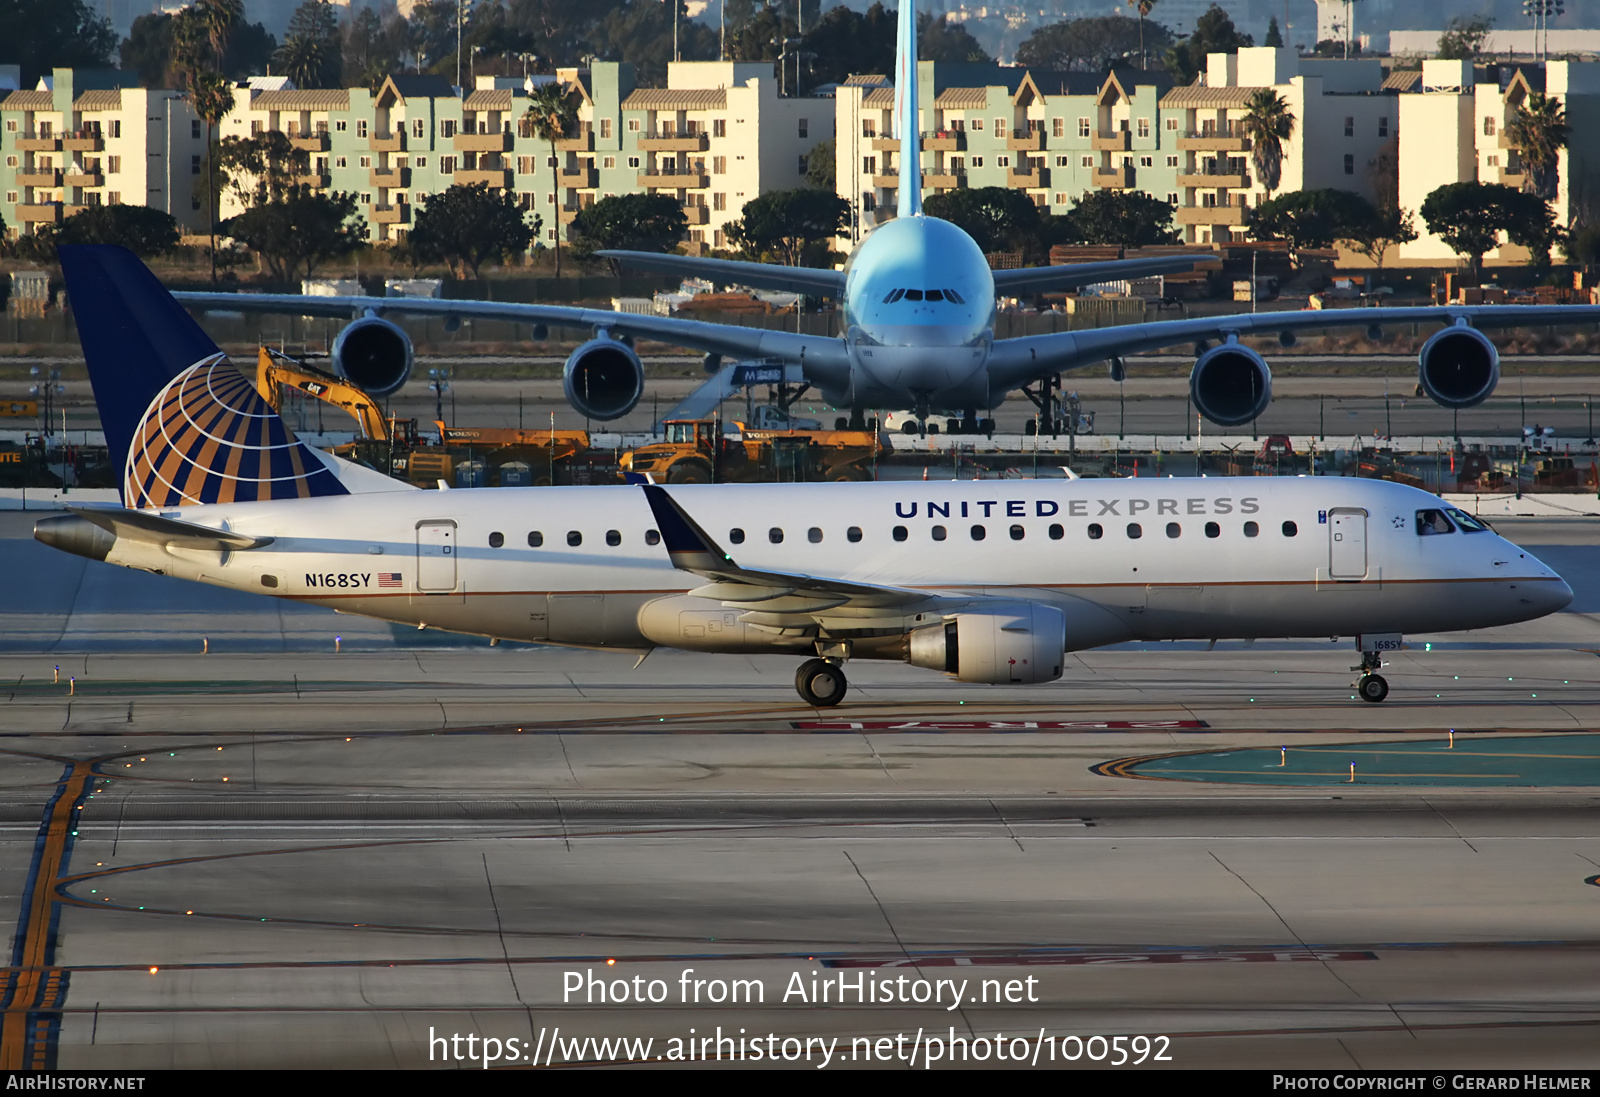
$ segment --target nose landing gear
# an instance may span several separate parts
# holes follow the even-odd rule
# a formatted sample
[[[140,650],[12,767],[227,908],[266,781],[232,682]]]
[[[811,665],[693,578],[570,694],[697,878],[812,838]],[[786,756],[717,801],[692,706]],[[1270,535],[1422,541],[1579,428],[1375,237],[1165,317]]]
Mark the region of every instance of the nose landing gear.
[[[815,707],[831,707],[840,703],[846,694],[848,685],[842,666],[818,658],[805,661],[798,669],[795,678],[795,687],[802,700]]]

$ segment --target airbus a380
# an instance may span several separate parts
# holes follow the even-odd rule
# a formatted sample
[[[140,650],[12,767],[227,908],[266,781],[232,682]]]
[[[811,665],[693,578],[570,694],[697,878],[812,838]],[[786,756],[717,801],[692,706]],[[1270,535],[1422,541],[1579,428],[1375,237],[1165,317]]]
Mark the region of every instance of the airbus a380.
[[[898,16],[895,128],[911,167],[901,171],[896,218],[876,227],[854,250],[843,272],[624,251],[601,253],[640,267],[837,298],[844,331],[839,337],[754,329],[671,317],[644,316],[572,307],[396,298],[182,293],[175,296],[192,308],[350,317],[333,348],[333,365],[345,377],[380,397],[398,389],[409,375],[413,352],[407,335],[384,316],[404,313],[531,323],[539,340],[549,325],[591,331],[595,336],[572,352],[563,369],[564,391],[570,404],[590,418],[608,421],[630,412],[644,391],[643,367],[631,344],[635,336],[705,351],[709,368],[725,357],[776,359],[797,364],[827,402],[860,420],[868,409],[912,408],[924,421],[931,412],[957,413],[967,429],[978,429],[978,411],[996,407],[1008,394],[1070,370],[1109,360],[1120,379],[1122,355],[1192,343],[1198,356],[1189,382],[1196,411],[1223,427],[1251,422],[1271,401],[1271,371],[1261,355],[1240,341],[1249,334],[1274,335],[1289,346],[1301,330],[1356,326],[1380,333],[1385,324],[1445,323],[1419,351],[1419,383],[1432,399],[1449,409],[1475,406],[1493,393],[1499,378],[1497,349],[1477,328],[1595,321],[1600,309],[1572,306],[1515,306],[1365,309],[1251,314],[1150,323],[1009,339],[995,339],[996,294],[1009,296],[1192,268],[1193,255],[992,272],[976,242],[958,226],[922,213],[914,2],[903,0]],[[1052,419],[1053,386],[1032,394]]]
[[[705,653],[786,654],[800,659],[795,686],[807,704],[833,706],[845,696],[848,659],[902,660],[968,683],[1036,684],[1062,677],[1065,652],[1130,640],[1357,636],[1361,697],[1380,702],[1388,692],[1380,661],[1408,633],[1479,628],[1539,618],[1569,603],[1570,587],[1543,563],[1437,497],[1403,485],[1340,477],[949,482],[681,487],[621,486],[419,490],[304,445],[136,257],[115,247],[59,249],[107,442],[122,464],[123,510],[82,508],[38,522],[34,535],[48,545],[95,560],[397,622],[498,638],[640,652],[665,647]]]

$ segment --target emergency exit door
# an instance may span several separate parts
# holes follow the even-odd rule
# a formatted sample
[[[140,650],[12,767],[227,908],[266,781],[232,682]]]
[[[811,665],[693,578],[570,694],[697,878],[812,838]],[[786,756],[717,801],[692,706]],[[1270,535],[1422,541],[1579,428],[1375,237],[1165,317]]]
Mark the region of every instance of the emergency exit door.
[[[1366,540],[1367,510],[1358,508],[1338,508],[1330,511],[1328,520],[1330,543],[1329,577],[1336,580],[1355,581],[1365,579],[1368,570]]]
[[[443,593],[455,591],[457,583],[457,525],[452,519],[418,522],[416,529],[417,575],[417,591]]]

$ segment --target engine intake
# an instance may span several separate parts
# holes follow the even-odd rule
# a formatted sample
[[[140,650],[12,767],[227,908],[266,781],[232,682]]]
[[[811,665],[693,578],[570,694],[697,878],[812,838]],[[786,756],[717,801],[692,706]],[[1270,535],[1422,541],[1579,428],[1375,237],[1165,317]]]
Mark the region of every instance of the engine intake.
[[[1430,398],[1444,407],[1455,409],[1473,407],[1486,399],[1495,391],[1499,378],[1499,363],[1497,350],[1489,339],[1478,330],[1464,326],[1454,326],[1436,333],[1424,344],[1419,353],[1419,383]]]
[[[1261,414],[1271,402],[1271,371],[1262,357],[1249,348],[1236,343],[1224,343],[1199,356],[1191,373],[1190,386],[1194,406],[1205,418],[1221,426],[1235,426],[1247,423]]]
[[[605,421],[618,418],[632,410],[642,395],[644,384],[642,365],[638,355],[625,343],[609,338],[599,338],[579,346],[565,362],[563,382],[566,399],[572,407],[589,418]]]
[[[385,396],[398,390],[408,378],[413,365],[413,346],[407,334],[392,322],[368,315],[351,323],[340,332],[333,345],[332,360],[335,372],[372,396]]]
[[[1061,676],[1066,646],[1066,619],[1061,610],[1037,602],[998,606],[986,613],[959,613],[939,625],[913,630],[909,636],[908,661],[914,665],[941,671],[961,681],[994,684],[1031,684],[1052,681]]]

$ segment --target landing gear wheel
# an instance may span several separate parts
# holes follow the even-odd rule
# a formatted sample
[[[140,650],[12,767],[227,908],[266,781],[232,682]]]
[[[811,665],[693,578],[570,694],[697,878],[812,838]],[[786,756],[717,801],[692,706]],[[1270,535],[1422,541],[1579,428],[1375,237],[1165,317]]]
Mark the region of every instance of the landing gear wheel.
[[[1357,684],[1358,693],[1363,700],[1370,703],[1380,703],[1387,697],[1389,690],[1388,684],[1382,676],[1374,674],[1369,674],[1361,678]]]
[[[811,659],[803,663],[796,672],[795,683],[797,692],[806,703],[815,707],[830,707],[838,704],[844,698],[847,688],[847,682],[842,667],[819,659]]]

